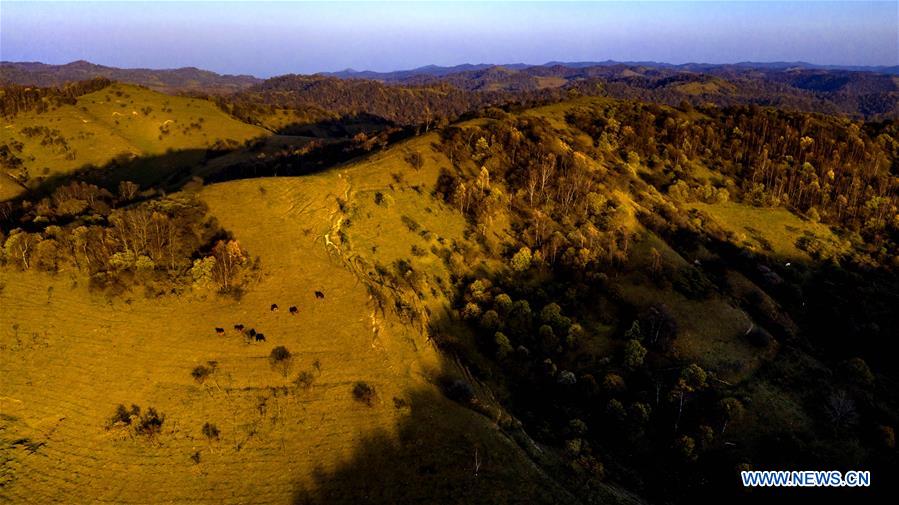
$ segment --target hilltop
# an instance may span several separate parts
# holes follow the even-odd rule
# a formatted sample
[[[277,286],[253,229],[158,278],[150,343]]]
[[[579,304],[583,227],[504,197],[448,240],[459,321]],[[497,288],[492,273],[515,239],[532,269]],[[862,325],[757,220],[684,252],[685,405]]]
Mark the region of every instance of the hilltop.
[[[134,85],[113,83],[106,87],[78,97],[75,103],[54,106],[45,111],[33,110],[1,119],[0,148],[5,153],[1,163],[5,173],[0,183],[3,195],[7,198],[21,192],[23,188],[35,188],[49,180],[58,179],[74,172],[130,162],[140,158],[160,157],[148,167],[135,169],[130,177],[137,182],[158,182],[180,167],[195,164],[202,160],[208,148],[231,149],[247,140],[268,135],[268,131],[241,122],[227,115],[212,103],[201,99],[167,95]]]

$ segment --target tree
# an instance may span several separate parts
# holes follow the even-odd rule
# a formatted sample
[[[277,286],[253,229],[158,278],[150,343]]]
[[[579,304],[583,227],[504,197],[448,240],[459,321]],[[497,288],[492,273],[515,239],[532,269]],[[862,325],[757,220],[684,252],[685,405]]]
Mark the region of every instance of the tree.
[[[139,186],[131,181],[121,181],[118,186],[118,191],[120,199],[127,202],[133,200],[139,190]]]
[[[516,252],[511,261],[512,269],[518,272],[524,272],[530,268],[532,260],[531,250],[527,247],[523,247]]]
[[[499,328],[501,324],[501,320],[497,311],[491,309],[483,313],[480,320],[480,326],[487,330],[495,330]]]
[[[508,337],[504,333],[500,332],[496,332],[494,339],[497,351],[497,356],[500,360],[504,359],[510,355],[514,350],[512,346]]]
[[[213,256],[215,260],[215,264],[213,270],[214,277],[221,290],[226,291],[231,288],[234,281],[240,269],[247,261],[247,254],[241,247],[238,241],[234,240],[225,241],[221,240],[216,243],[213,249]]]
[[[683,369],[678,384],[681,388],[689,392],[701,390],[706,386],[707,376],[706,372],[698,365],[694,363]]]
[[[30,261],[36,246],[40,240],[40,235],[29,233],[18,229],[12,231],[10,235],[6,240],[4,246],[6,257],[11,259],[18,263],[21,268],[26,270],[30,268]]]
[[[640,327],[646,341],[650,346],[654,346],[660,350],[668,350],[671,346],[676,338],[678,329],[676,321],[663,304],[656,304],[649,307],[642,315],[640,319]]]
[[[216,264],[216,259],[212,256],[194,260],[190,273],[195,287],[201,289],[205,289],[213,285],[215,281],[214,276],[214,271]]]
[[[827,399],[825,406],[825,411],[836,433],[855,424],[858,420],[858,416],[854,400],[850,396],[845,390],[839,390],[832,393]]]
[[[718,405],[720,414],[722,419],[722,426],[721,433],[723,434],[726,430],[729,423],[739,420],[742,416],[744,412],[744,408],[742,404],[738,399],[732,397],[728,397],[721,400]]]
[[[38,269],[46,271],[56,271],[58,261],[60,256],[59,251],[59,246],[57,241],[53,239],[46,239],[38,242],[34,248],[33,263]]]
[[[624,363],[628,368],[635,369],[641,366],[647,353],[647,349],[637,340],[630,340],[625,344],[624,353]]]
[[[291,366],[293,357],[291,352],[284,346],[278,346],[273,348],[269,356],[269,361],[272,367],[278,370],[285,378],[289,373]]]

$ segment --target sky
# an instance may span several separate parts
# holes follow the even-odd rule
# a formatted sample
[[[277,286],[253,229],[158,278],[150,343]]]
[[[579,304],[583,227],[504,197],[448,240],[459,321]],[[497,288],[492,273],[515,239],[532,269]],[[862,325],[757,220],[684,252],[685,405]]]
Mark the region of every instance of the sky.
[[[724,63],[747,61],[803,61],[820,64],[859,65],[899,65],[899,2],[833,1],[764,2],[760,1],[564,2],[327,2],[18,2],[0,0],[0,60],[60,64],[81,59],[108,66],[152,68],[198,67],[222,73],[249,74],[264,77],[288,73],[313,73],[346,69],[388,71],[422,66],[470,63],[544,63],[550,61],[642,61]]]

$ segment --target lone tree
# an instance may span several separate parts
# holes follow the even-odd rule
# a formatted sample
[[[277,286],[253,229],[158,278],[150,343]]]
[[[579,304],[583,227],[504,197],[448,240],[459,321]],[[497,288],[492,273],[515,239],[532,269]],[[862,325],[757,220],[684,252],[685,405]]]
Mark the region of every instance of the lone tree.
[[[279,370],[282,375],[287,376],[289,372],[292,360],[292,353],[284,346],[278,346],[273,348],[270,354],[269,359],[271,366]]]

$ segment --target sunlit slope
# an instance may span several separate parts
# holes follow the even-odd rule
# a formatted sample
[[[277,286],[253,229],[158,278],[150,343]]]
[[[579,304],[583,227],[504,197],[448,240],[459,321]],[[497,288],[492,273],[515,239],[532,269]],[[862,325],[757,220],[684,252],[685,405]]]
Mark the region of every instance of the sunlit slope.
[[[221,223],[260,261],[262,277],[239,301],[214,296],[146,299],[138,292],[112,301],[89,292],[84,281],[63,273],[53,276],[4,272],[0,320],[0,407],[2,414],[3,497],[15,503],[80,502],[145,503],[236,503],[347,502],[364,495],[374,502],[418,501],[471,502],[565,501],[564,497],[488,419],[446,399],[431,382],[444,368],[435,349],[416,325],[403,324],[388,310],[380,312],[334,240],[343,215],[337,198],[363,201],[374,188],[387,187],[390,173],[370,172],[360,165],[304,178],[252,179],[208,186],[201,195]],[[104,428],[119,403],[154,407],[167,416],[160,436],[149,440]],[[287,377],[269,365],[268,353],[281,344],[295,355]],[[358,380],[375,386],[377,399],[371,408],[353,399],[352,389]],[[239,323],[265,333],[266,342],[248,344],[230,328]],[[216,371],[201,385],[190,376],[193,367],[216,361]],[[315,376],[311,389],[298,387],[291,382],[304,370]],[[211,441],[201,433],[205,422],[216,424],[221,439]],[[436,170],[422,170],[422,184],[434,185]],[[445,234],[462,230],[459,221],[448,223]],[[402,237],[396,247],[404,249],[415,239]],[[290,305],[298,306],[298,316],[288,314]],[[225,336],[215,335],[216,326],[226,328]]]
[[[99,91],[79,97],[76,105],[65,105],[41,114],[30,112],[3,119],[0,129],[0,144],[22,143],[21,152],[16,152],[27,171],[16,170],[10,173],[31,186],[43,178],[66,174],[88,166],[103,166],[115,159],[162,155],[170,151],[203,150],[218,143],[237,142],[269,134],[266,130],[243,123],[227,115],[212,103],[206,100],[167,95],[136,86],[117,83]]]
[[[827,225],[802,218],[784,208],[764,208],[733,202],[710,204],[695,202],[689,206],[707,214],[716,223],[732,234],[733,242],[749,250],[771,255],[788,260],[811,260],[809,252],[800,247],[804,240],[810,244],[822,244],[831,251],[842,254],[848,251],[849,245],[834,234]]]

